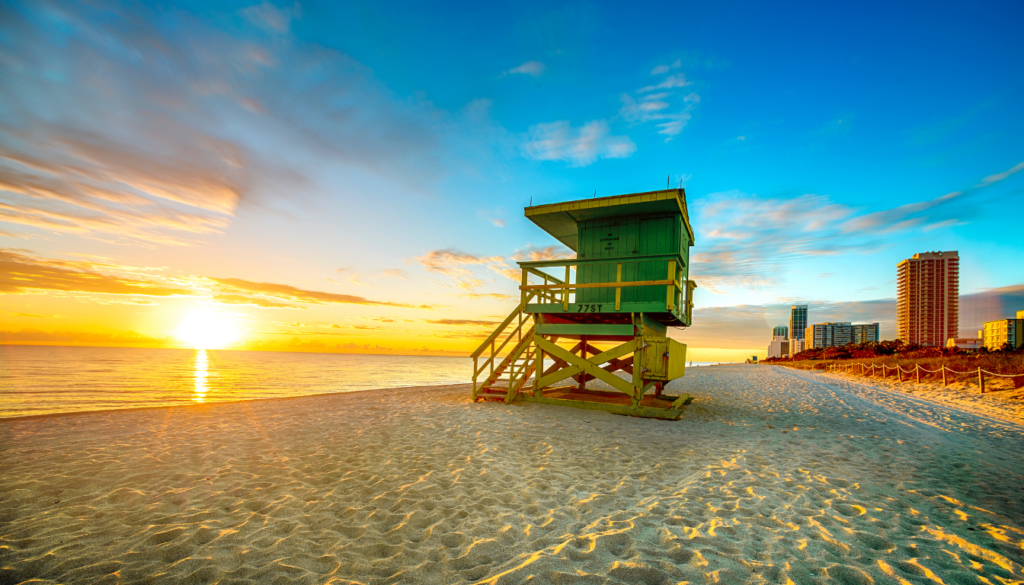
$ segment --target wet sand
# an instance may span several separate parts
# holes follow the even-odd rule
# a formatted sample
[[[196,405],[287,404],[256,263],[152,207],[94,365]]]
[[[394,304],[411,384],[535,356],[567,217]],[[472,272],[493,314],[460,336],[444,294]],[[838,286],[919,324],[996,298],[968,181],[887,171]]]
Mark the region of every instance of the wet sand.
[[[1024,578],[1024,423],[933,402],[864,381],[768,366],[694,367],[667,390],[696,396],[681,421],[658,421],[536,404],[470,403],[468,386],[406,389],[238,403],[0,421],[0,583],[143,583],[897,583],[1010,583]]]

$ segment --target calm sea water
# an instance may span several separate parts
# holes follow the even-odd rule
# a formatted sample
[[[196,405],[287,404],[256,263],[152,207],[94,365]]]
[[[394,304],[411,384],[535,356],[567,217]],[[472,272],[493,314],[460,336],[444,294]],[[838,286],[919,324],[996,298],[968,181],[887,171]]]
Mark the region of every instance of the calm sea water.
[[[153,406],[168,406],[357,391],[370,389],[466,383],[472,380],[472,360],[467,357],[437,357],[165,349],[30,346],[0,345],[0,418]],[[707,364],[703,362],[691,362],[693,366]]]
[[[0,346],[0,418],[58,413],[188,404],[349,392],[369,389],[465,383],[472,379],[472,360],[466,357],[436,357],[165,349],[29,346]]]

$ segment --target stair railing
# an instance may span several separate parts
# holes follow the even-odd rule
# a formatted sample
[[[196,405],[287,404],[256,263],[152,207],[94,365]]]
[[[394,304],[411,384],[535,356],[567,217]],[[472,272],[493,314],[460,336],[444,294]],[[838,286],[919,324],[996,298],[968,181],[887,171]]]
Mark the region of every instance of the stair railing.
[[[496,369],[500,369],[500,365],[496,366],[496,359],[512,339],[516,338],[516,347],[521,342],[525,334],[523,330],[524,323],[529,323],[529,317],[524,318],[523,308],[525,304],[521,303],[481,344],[471,355],[474,361],[473,374],[473,397],[475,398],[482,385],[478,381],[481,374],[488,370],[488,379]],[[513,322],[517,323],[506,335],[506,330]],[[528,335],[532,337],[532,327]],[[532,296],[525,300],[532,300]]]

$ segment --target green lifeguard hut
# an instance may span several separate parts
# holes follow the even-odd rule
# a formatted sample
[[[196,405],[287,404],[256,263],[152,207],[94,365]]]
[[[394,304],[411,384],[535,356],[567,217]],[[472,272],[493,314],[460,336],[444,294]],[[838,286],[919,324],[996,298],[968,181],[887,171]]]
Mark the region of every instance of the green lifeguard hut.
[[[672,419],[681,417],[681,407],[693,400],[689,395],[668,396],[662,392],[666,383],[684,375],[686,346],[667,337],[667,328],[691,325],[693,281],[688,280],[689,250],[694,242],[683,188],[527,207],[524,215],[578,255],[575,259],[519,262],[522,273],[520,304],[474,353],[473,399],[540,402],[639,416]],[[614,390],[587,389],[588,380],[603,381]],[[606,345],[615,343],[610,349],[600,349],[593,344]],[[629,380],[615,374],[620,371],[631,375]]]

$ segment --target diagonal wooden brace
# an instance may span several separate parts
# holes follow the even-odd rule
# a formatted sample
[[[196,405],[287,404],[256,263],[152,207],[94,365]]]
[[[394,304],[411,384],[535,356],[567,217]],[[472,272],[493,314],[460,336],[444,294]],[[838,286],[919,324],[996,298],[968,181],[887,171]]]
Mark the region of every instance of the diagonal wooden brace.
[[[642,339],[635,339],[588,359],[581,358],[540,336],[535,337],[538,348],[569,365],[568,367],[544,376],[537,381],[538,387],[542,388],[582,372],[589,374],[632,397],[636,397],[636,389],[628,382],[603,369],[600,365],[608,361],[636,351],[642,343]]]
[[[605,371],[612,373],[620,370],[632,375],[633,371],[632,370],[633,356],[629,356],[624,358],[608,360],[608,364],[602,367]],[[581,373],[573,376],[573,378],[578,382],[581,377],[586,381],[594,380],[596,377],[585,373]]]

